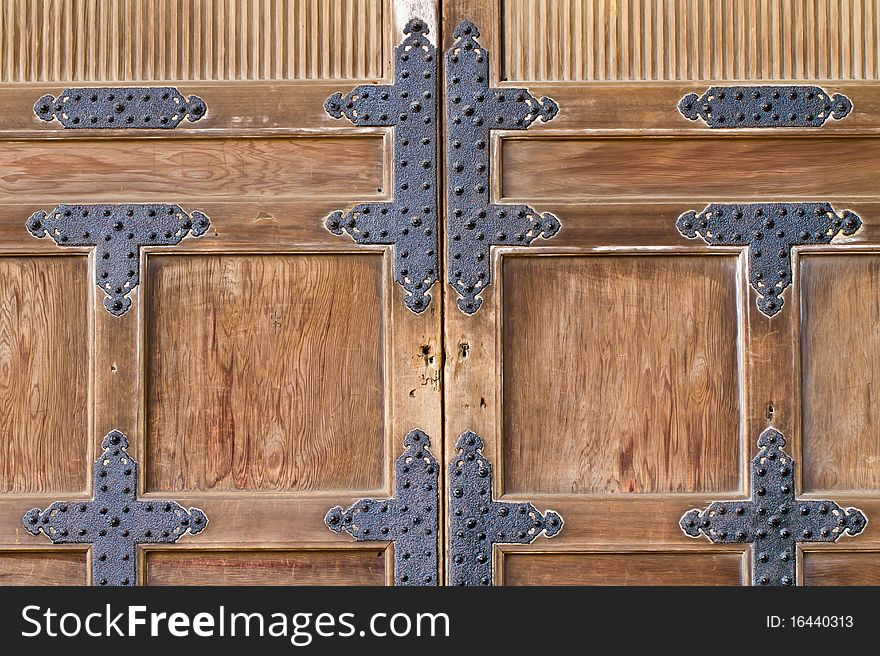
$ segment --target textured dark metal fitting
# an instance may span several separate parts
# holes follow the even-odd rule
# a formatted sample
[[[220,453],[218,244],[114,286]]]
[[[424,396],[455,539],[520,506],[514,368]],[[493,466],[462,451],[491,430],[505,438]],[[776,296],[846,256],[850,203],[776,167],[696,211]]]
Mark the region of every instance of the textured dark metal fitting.
[[[43,121],[58,120],[66,129],[168,129],[177,127],[185,117],[191,122],[199,121],[206,113],[207,107],[203,100],[193,94],[186,99],[175,87],[96,87],[92,88],[68,88],[56,97],[45,95],[34,104],[34,113]]]
[[[749,282],[758,294],[757,305],[761,312],[768,316],[776,315],[783,306],[782,294],[792,282],[791,248],[800,245],[828,244],[839,233],[849,236],[859,230],[862,224],[860,217],[849,210],[837,211],[827,202],[802,203],[710,204],[702,212],[688,211],[679,217],[676,225],[681,234],[689,238],[700,237],[709,244],[715,246],[740,246],[748,248]]]
[[[390,499],[359,499],[347,509],[337,506],[326,513],[325,523],[332,530],[338,533],[345,531],[359,541],[392,541],[394,545],[394,578],[396,586],[438,586],[439,466],[429,449],[430,439],[422,430],[412,430],[404,439],[405,452],[396,460],[395,475],[395,496]]]
[[[681,114],[691,120],[703,119],[710,128],[820,127],[831,117],[838,120],[845,118],[852,110],[852,102],[847,96],[840,94],[831,95],[818,86],[779,85],[775,86],[718,86],[710,88],[700,96],[694,93],[687,94],[680,101],[678,107]]]
[[[94,465],[94,501],[61,501],[53,503],[43,510],[35,508],[27,512],[22,519],[23,526],[35,536],[41,531],[56,544],[92,544],[92,576],[94,585],[131,586],[136,582],[136,544],[174,543],[185,533],[197,534],[204,530],[208,521],[204,512],[197,508],[186,509],[175,501],[155,500],[141,501],[136,496],[138,475],[137,464],[127,450],[129,441],[120,431],[114,430],[107,434],[102,443],[103,452]]]
[[[145,246],[165,246],[178,245],[187,234],[197,237],[205,233],[211,224],[209,218],[198,210],[188,214],[179,206],[170,204],[76,205],[61,204],[48,213],[39,210],[28,219],[26,227],[33,236],[41,238],[49,234],[59,246],[70,247],[95,246],[96,284],[105,294],[104,304],[108,312],[116,316],[123,315],[131,305],[129,295],[139,283],[139,248]]]
[[[490,132],[495,129],[524,130],[537,120],[551,121],[558,113],[558,105],[550,98],[535,99],[525,88],[489,88],[489,54],[477,40],[479,32],[473,23],[464,20],[454,31],[455,42],[446,55],[446,94],[447,231],[448,281],[458,295],[458,306],[465,314],[474,314],[482,304],[481,294],[491,282],[491,246],[528,246],[536,237],[551,238],[560,230],[560,221],[551,213],[540,213],[525,204],[493,204],[490,200]]]
[[[563,525],[563,518],[554,511],[539,512],[530,502],[500,502],[492,499],[492,466],[482,453],[483,440],[473,432],[465,432],[456,443],[457,454],[450,463],[448,471],[449,501],[449,527],[450,535],[449,568],[450,584],[460,586],[490,586],[493,580],[493,545],[498,544],[529,544],[543,532],[549,539],[559,533]]]
[[[863,512],[854,508],[844,509],[832,500],[798,500],[795,495],[795,462],[783,449],[786,442],[784,436],[772,427],[761,432],[758,440],[759,452],[751,461],[751,499],[713,502],[705,510],[693,509],[682,515],[680,526],[688,536],[696,538],[703,534],[713,543],[747,543],[751,545],[751,580],[753,585],[793,585],[796,581],[796,545],[800,542],[835,542],[844,534],[855,536],[864,530],[868,521]]]
[[[336,93],[325,101],[325,111],[334,118],[345,118],[358,126],[394,126],[394,179],[393,202],[360,203],[345,211],[335,211],[326,218],[325,225],[332,234],[348,233],[358,244],[394,245],[395,281],[406,290],[404,301],[411,312],[422,313],[432,301],[429,291],[436,282],[439,274],[437,191],[437,61],[435,48],[427,38],[428,29],[424,21],[414,18],[405,27],[406,38],[395,48],[395,83],[391,85],[360,85],[346,95]]]

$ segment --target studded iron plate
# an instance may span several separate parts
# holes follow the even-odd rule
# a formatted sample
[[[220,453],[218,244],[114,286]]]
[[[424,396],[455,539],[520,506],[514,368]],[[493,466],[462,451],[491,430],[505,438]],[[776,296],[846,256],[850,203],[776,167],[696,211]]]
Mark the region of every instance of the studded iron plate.
[[[99,88],[68,88],[56,98],[51,95],[42,96],[34,105],[34,111],[38,118],[48,122],[57,119],[66,129],[168,129],[177,127],[185,117],[191,122],[197,121],[205,115],[207,108],[203,100],[193,94],[186,99],[175,87],[103,87]]]
[[[821,127],[828,118],[832,117],[838,120],[845,118],[852,110],[852,101],[843,94],[830,95],[818,86],[736,86],[712,87],[700,96],[694,93],[688,94],[680,100],[678,107],[682,115],[691,120],[703,119],[710,128]]]
[[[195,237],[203,235],[210,225],[208,217],[197,211],[188,214],[177,205],[164,204],[87,205],[71,205],[61,204],[48,213],[41,211],[34,213],[25,224],[34,237],[51,236],[59,246],[71,247],[96,246],[96,283],[106,294],[104,304],[108,312],[116,316],[122,315],[130,308],[131,300],[127,297],[139,282],[139,248],[143,246],[177,245],[188,233]]]
[[[783,305],[782,294],[792,281],[791,247],[800,245],[827,244],[841,231],[844,235],[853,235],[862,225],[860,217],[847,209],[838,214],[829,203],[760,203],[756,204],[710,204],[702,212],[688,211],[677,219],[677,228],[685,237],[692,238],[699,236],[711,245],[748,247],[749,277],[750,284],[758,293],[757,305],[761,312],[770,317],[779,312]]]
[[[395,497],[390,499],[361,499],[344,511],[339,505],[331,509],[325,517],[325,522],[332,531],[349,533],[359,541],[378,541],[389,540],[394,542],[395,586],[438,586],[438,549],[439,495],[438,488],[439,470],[438,463],[428,449],[430,442],[428,436],[420,430],[413,430],[404,439],[405,452],[396,460]]]
[[[333,234],[347,233],[359,244],[394,245],[395,281],[406,290],[404,300],[411,312],[422,313],[432,301],[429,291],[438,279],[439,263],[438,247],[437,178],[437,61],[435,48],[426,37],[428,29],[423,21],[414,18],[405,27],[406,38],[395,48],[395,84],[390,86],[360,85],[343,97],[339,92],[327,99],[324,110],[335,118],[345,117],[358,126],[394,126],[394,201],[379,203],[360,203],[345,212],[335,211],[326,218],[325,225]]]
[[[466,432],[456,442],[457,455],[449,464],[449,515],[450,549],[449,574],[451,584],[459,586],[492,586],[493,575],[492,554],[494,544],[529,544],[543,532],[549,538],[555,536],[562,529],[563,521],[560,515],[552,510],[541,514],[531,503],[500,502],[492,500],[492,466],[482,453],[483,441],[476,433]]]
[[[447,218],[448,280],[458,294],[458,306],[465,314],[474,314],[482,304],[481,294],[491,282],[490,246],[528,246],[536,237],[551,238],[561,229],[558,219],[550,213],[541,214],[526,205],[490,203],[489,138],[492,129],[525,130],[538,118],[546,122],[556,117],[558,106],[553,100],[545,97],[538,100],[525,89],[511,88],[492,88],[488,87],[489,53],[476,41],[480,33],[470,21],[463,21],[454,31],[455,43],[446,54],[447,112]]]
[[[130,586],[136,583],[136,545],[150,543],[174,543],[187,531],[193,534],[201,532],[207,526],[207,519],[203,511],[196,508],[186,509],[176,502],[157,500],[141,501],[136,498],[138,472],[136,463],[128,452],[128,440],[120,431],[110,431],[102,442],[103,453],[94,465],[94,501],[61,501],[52,503],[44,510],[35,507],[24,515],[22,523],[29,532],[36,535],[41,531],[57,544],[92,544],[93,585]]]
[[[834,542],[844,534],[855,536],[865,529],[868,520],[860,510],[853,508],[843,509],[834,501],[814,500],[800,500],[795,497],[795,462],[784,450],[785,439],[779,431],[769,428],[762,432],[758,439],[759,453],[751,460],[751,500],[713,502],[704,510],[693,509],[683,515],[679,525],[687,535],[696,538],[703,534],[713,543],[751,543],[752,585],[793,585],[796,581],[796,543],[801,542]]]

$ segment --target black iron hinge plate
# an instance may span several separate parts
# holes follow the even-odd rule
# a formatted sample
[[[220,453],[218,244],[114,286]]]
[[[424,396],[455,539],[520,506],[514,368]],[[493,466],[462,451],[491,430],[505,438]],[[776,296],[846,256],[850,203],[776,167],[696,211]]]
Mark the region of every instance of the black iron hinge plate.
[[[688,536],[696,538],[703,534],[713,543],[747,543],[751,545],[752,585],[794,585],[797,580],[797,563],[796,544],[806,542],[835,542],[844,534],[854,536],[863,531],[868,522],[863,512],[854,508],[844,509],[833,501],[797,499],[795,493],[795,462],[783,449],[786,442],[782,433],[769,427],[758,438],[759,453],[752,459],[750,469],[751,499],[713,502],[705,510],[693,509],[685,513],[680,521],[681,528]]]
[[[45,95],[34,104],[34,111],[38,118],[47,122],[57,120],[67,129],[171,129],[177,127],[185,117],[192,123],[206,116],[207,106],[202,99],[193,95],[186,98],[175,87],[95,87],[91,88],[67,88],[56,97]]]
[[[140,269],[140,248],[146,246],[177,246],[186,235],[202,236],[210,226],[210,219],[198,210],[188,214],[180,206],[171,204],[75,205],[62,204],[47,212],[39,211],[30,216],[26,224],[28,230],[35,237],[42,238],[49,234],[60,247],[95,247],[96,284],[105,294],[104,304],[108,312],[116,316],[124,314],[131,306],[129,295],[138,285]]]
[[[121,432],[114,430],[107,434],[102,443],[103,452],[94,465],[94,501],[57,501],[42,510],[35,508],[27,512],[22,519],[23,526],[34,535],[42,532],[56,544],[92,544],[92,581],[94,585],[129,586],[136,584],[136,544],[174,543],[185,533],[197,534],[204,530],[208,520],[203,511],[197,508],[186,509],[175,501],[155,500],[142,501],[137,498],[138,465],[128,452],[128,440]]]

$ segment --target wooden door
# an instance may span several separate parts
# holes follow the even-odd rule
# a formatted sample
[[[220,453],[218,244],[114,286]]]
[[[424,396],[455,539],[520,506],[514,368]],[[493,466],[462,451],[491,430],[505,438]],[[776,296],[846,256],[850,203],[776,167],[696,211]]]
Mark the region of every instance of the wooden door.
[[[773,426],[788,439],[787,451],[797,462],[796,492],[802,499],[827,499],[860,509],[874,522],[880,501],[875,380],[877,340],[877,197],[872,191],[877,173],[879,8],[875,2],[560,0],[454,0],[444,3],[444,44],[456,44],[452,30],[464,20],[474,22],[490,58],[489,85],[502,89],[524,88],[559,105],[558,115],[520,131],[493,130],[489,147],[492,202],[523,205],[558,217],[559,233],[521,248],[511,240],[491,249],[491,286],[483,287],[482,306],[470,316],[456,309],[457,291],[446,286],[446,452],[452,458],[457,435],[474,430],[485,442],[483,453],[494,465],[494,496],[560,512],[565,527],[555,538],[495,547],[495,584],[749,584],[750,545],[691,539],[678,525],[684,512],[718,501],[751,497],[750,466],[760,432]],[[759,289],[750,285],[750,249],[687,238],[676,226],[681,214],[717,203],[793,203],[818,200],[858,214],[863,224],[853,235],[837,234],[832,244],[806,245],[770,255],[791,263],[793,280],[772,317],[758,308]],[[677,107],[683,96],[734,85],[814,85],[852,100],[853,111],[840,121],[828,116],[822,127],[739,128],[733,113],[720,129],[684,117]],[[804,584],[867,584],[880,582],[880,539],[872,523],[858,537],[841,537],[836,543],[798,542],[797,579]]]
[[[0,584],[414,584],[396,569],[406,558],[384,534],[333,532],[333,507],[409,494],[404,437],[419,428],[431,440],[439,527],[436,580],[450,584],[761,584],[764,555],[781,574],[765,583],[880,584],[878,444],[874,381],[880,319],[875,139],[880,129],[880,6],[876,0],[370,0],[0,1],[0,20]],[[56,517],[83,506],[99,514],[104,460],[115,463],[112,476],[135,476],[127,458],[137,461],[137,512],[180,506],[180,518],[209,521],[182,535],[142,534],[129,575],[101,579],[102,549],[68,539]],[[824,502],[844,523],[819,542],[824,525],[803,525],[781,551],[754,550],[755,530],[788,531],[789,519],[768,514],[766,527],[722,532],[718,501],[759,508],[758,457],[780,457],[778,434],[786,439],[783,465],[769,473],[812,519]],[[177,127],[76,125],[63,103],[111,102],[109,117],[129,117],[106,97],[111,87],[139,102],[184,102]],[[134,249],[115,246],[160,209],[182,223]],[[373,89],[400,100],[401,114],[363,112]],[[366,208],[391,212],[394,236],[383,235]],[[723,231],[731,214],[757,222],[761,230]],[[755,106],[749,93],[771,94]],[[401,156],[412,145],[423,157]]]
[[[440,304],[418,314],[408,310],[394,276],[392,246],[363,246],[325,229],[325,216],[361,201],[381,201],[392,197],[391,131],[335,119],[323,109],[326,98],[361,83],[393,80],[392,50],[401,37],[396,9],[386,0],[330,0],[210,2],[86,0],[41,3],[0,2],[0,161],[0,396],[3,408],[0,435],[0,583],[87,583],[91,578],[89,544],[55,545],[24,530],[22,513],[57,500],[90,500],[95,490],[91,472],[106,433],[122,431],[139,466],[138,494],[142,500],[170,500],[205,511],[207,530],[173,544],[141,545],[137,581],[144,584],[384,584],[394,581],[390,543],[363,544],[329,531],[323,520],[328,509],[365,497],[393,496],[393,466],[407,431],[419,427],[440,443]],[[132,306],[116,317],[106,309],[95,247],[67,247],[30,235],[24,224],[32,213],[62,204],[172,203],[210,218],[210,230],[176,245],[139,248],[139,285],[128,294]],[[169,130],[71,129],[38,120],[32,106],[42,96],[73,87],[156,87],[166,84],[200,97],[208,108],[204,117]]]

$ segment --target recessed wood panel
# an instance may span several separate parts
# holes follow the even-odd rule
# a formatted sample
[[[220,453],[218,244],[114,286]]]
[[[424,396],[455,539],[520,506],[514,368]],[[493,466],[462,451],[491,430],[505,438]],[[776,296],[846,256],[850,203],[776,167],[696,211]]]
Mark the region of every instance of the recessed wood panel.
[[[807,255],[800,259],[801,318],[803,485],[805,491],[861,490],[875,492],[880,488],[880,391],[876,382],[880,377],[880,256],[874,254]]]
[[[146,553],[146,581],[149,585],[383,585],[385,581],[385,553],[379,548],[371,550],[260,551],[253,552],[231,551],[155,551]]]
[[[852,552],[825,551],[821,552],[804,552],[803,557],[803,567],[804,585],[823,586],[855,585],[880,586],[880,552]]]
[[[91,287],[87,258],[83,256],[55,257],[0,257],[0,492],[43,492],[80,491],[85,488],[88,465],[90,331],[89,318]]]
[[[714,80],[867,79],[880,77],[880,2],[876,0],[502,0],[504,72],[510,80]]]
[[[0,586],[82,585],[86,585],[87,575],[86,551],[57,550],[52,552],[35,552],[31,551],[11,552],[0,552]]]
[[[686,553],[547,553],[543,554],[507,553],[503,555],[504,585],[515,585],[666,585],[670,586],[691,585],[743,585],[743,555],[738,553]]]
[[[197,198],[214,200],[271,197],[276,200],[300,197],[324,197],[335,194],[346,199],[381,195],[383,186],[383,141],[380,136],[337,138],[285,137],[250,139],[140,139],[36,141],[7,142],[3,144],[4,174],[0,180],[0,201],[20,202],[23,197],[44,198],[50,195],[54,202],[123,202],[183,200]]]
[[[733,256],[576,256],[568,257],[505,257],[503,264],[503,323],[504,491],[510,493],[629,493],[731,491],[738,488],[739,454],[739,402],[737,284],[737,258]]]
[[[813,136],[809,138],[751,137],[738,136],[722,139],[688,137],[628,138],[509,138],[501,141],[501,196],[512,199],[587,199],[594,198],[627,199],[645,198],[669,200],[698,198],[715,200],[736,198],[773,200],[823,197],[856,199],[873,193],[877,161],[880,156],[880,140],[872,138],[834,138]]]
[[[381,255],[293,254],[289,255],[251,255],[161,256],[148,259],[147,341],[148,488],[158,490],[368,490],[381,488],[385,463],[384,434],[383,260]]]
[[[385,0],[39,0],[5,0],[0,3],[0,82],[76,81],[273,80],[381,77],[388,31]]]

